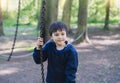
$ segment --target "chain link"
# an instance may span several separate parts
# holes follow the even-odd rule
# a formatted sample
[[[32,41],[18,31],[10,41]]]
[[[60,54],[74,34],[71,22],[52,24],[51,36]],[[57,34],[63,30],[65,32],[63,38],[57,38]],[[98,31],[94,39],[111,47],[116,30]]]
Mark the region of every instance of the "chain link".
[[[10,61],[11,57],[12,56],[15,45],[17,37],[18,30],[19,22],[20,13],[21,5],[21,0],[19,0],[18,5],[18,12],[17,17],[16,30],[15,32],[13,44],[11,49],[12,49],[7,61]]]
[[[43,41],[45,44],[45,21],[46,7],[46,1],[44,0],[42,0],[41,12],[40,23],[40,38],[41,36],[44,40]],[[42,83],[45,83],[44,70],[44,66],[42,60],[43,62],[43,57],[42,59],[43,55],[42,51],[40,51],[40,53],[41,57],[40,55],[41,63],[41,71],[42,79]]]

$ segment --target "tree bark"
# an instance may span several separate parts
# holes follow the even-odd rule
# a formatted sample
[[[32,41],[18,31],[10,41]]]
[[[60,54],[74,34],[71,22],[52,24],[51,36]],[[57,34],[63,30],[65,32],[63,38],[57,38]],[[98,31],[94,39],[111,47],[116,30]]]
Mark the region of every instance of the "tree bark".
[[[1,0],[0,1],[0,36],[3,36],[4,34],[3,29],[3,25],[2,14],[1,1]]]
[[[105,30],[109,30],[109,19],[110,7],[110,0],[107,0],[106,7],[106,12],[105,21],[104,28]]]
[[[72,2],[74,0],[66,0],[64,6],[63,13],[62,20],[68,27],[69,29],[70,27],[70,22],[71,14]]]
[[[88,33],[87,28],[87,18],[88,10],[87,12],[88,7],[87,9],[88,5],[88,0],[79,0],[79,4],[78,17],[78,32],[77,32],[75,41],[72,43],[78,44],[82,42],[83,41],[89,42],[88,34],[86,33]]]

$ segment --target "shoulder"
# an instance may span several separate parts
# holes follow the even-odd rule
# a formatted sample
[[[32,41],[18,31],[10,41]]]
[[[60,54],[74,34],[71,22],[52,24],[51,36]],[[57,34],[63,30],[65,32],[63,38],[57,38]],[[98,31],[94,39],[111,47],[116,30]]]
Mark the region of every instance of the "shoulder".
[[[55,43],[51,40],[48,41],[44,44],[42,48],[51,48],[55,46]]]
[[[67,56],[66,57],[68,62],[74,62],[76,65],[77,67],[78,63],[78,55],[77,51],[73,45],[72,44],[68,44],[67,49],[67,53],[66,54]]]
[[[72,54],[77,55],[77,51],[75,47],[70,43],[69,44],[68,43],[66,48],[68,52],[68,53]]]
[[[76,51],[76,49],[70,42],[67,46],[67,49],[72,51]]]

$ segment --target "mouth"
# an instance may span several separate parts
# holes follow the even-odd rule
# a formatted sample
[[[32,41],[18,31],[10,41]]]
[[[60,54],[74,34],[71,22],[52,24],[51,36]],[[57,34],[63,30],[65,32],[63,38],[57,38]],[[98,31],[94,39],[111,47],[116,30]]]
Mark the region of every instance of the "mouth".
[[[64,40],[58,40],[58,42],[64,42]]]

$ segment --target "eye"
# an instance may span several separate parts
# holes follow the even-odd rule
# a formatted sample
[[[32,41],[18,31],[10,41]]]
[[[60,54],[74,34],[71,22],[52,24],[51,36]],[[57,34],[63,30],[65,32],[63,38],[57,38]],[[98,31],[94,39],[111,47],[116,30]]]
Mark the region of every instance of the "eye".
[[[56,33],[56,34],[53,35],[58,36],[60,35]]]
[[[65,33],[60,34],[63,35],[65,35]]]

